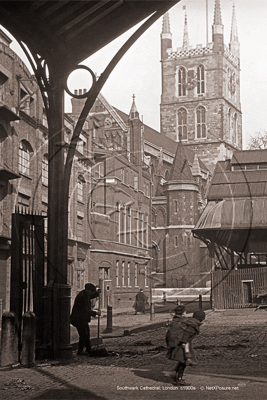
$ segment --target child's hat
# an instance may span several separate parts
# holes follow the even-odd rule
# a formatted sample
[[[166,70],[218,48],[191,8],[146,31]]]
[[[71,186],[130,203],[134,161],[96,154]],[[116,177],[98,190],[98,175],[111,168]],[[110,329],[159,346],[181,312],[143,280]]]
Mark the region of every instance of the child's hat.
[[[205,312],[201,310],[198,310],[193,313],[193,318],[195,318],[199,320],[199,321],[203,321],[205,318]]]
[[[186,312],[186,310],[185,306],[181,305],[178,305],[174,310],[176,315],[182,315],[185,310]]]

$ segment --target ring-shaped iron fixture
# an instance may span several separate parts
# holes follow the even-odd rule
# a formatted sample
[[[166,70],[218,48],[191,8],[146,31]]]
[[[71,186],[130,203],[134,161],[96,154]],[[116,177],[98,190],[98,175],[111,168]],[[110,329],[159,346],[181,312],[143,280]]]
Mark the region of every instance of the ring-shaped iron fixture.
[[[77,65],[72,72],[69,74],[67,80],[66,78],[65,90],[70,96],[74,98],[79,99],[87,98],[88,96],[88,94],[91,88],[86,92],[87,93],[79,94],[79,95],[71,93],[67,85],[67,81],[71,73],[73,72],[78,69],[84,69],[88,71],[91,74],[93,82],[92,83],[91,87],[96,83],[96,77],[94,73],[89,67],[82,65]]]

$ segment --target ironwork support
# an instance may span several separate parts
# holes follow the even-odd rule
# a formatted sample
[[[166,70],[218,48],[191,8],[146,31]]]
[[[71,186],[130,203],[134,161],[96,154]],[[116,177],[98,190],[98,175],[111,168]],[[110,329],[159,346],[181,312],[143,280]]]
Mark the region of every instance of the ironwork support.
[[[49,130],[48,137],[49,178],[48,185],[48,277],[49,281],[47,286],[44,290],[44,319],[46,323],[43,343],[40,352],[41,357],[68,358],[72,356],[72,349],[70,345],[70,325],[69,321],[70,311],[70,295],[71,289],[67,282],[67,254],[68,232],[68,202],[70,178],[75,151],[83,125],[97,97],[107,80],[110,74],[123,56],[142,34],[159,18],[163,15],[167,8],[156,12],[141,25],[136,31],[125,43],[113,58],[97,81],[93,75],[93,84],[90,90],[83,97],[87,99],[76,125],[67,153],[66,161],[64,164],[64,90],[68,91],[66,82],[69,75],[72,71],[64,69],[64,60],[58,61],[57,57],[49,59],[49,65],[31,50],[31,55],[21,41],[20,44],[28,58],[35,73],[36,78],[42,94],[47,113]],[[48,77],[47,68],[49,72]]]

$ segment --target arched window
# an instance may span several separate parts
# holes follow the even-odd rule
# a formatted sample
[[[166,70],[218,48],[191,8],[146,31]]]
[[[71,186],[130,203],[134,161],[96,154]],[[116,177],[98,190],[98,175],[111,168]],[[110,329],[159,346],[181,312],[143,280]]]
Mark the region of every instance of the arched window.
[[[196,112],[197,138],[198,139],[202,138],[206,138],[206,111],[204,107],[200,105],[196,111]]]
[[[231,110],[229,107],[227,115],[228,121],[229,137],[230,141],[232,141],[232,131],[231,116]]]
[[[204,67],[205,66],[201,65],[197,67],[197,94],[203,94],[205,91],[205,74]]]
[[[42,183],[46,186],[48,186],[48,156],[46,153],[43,157],[42,164]]]
[[[32,147],[31,149],[30,143],[25,140],[24,140],[20,142],[19,147],[19,172],[24,173],[22,174],[30,175],[30,154],[32,151]]]
[[[233,118],[233,141],[236,145],[238,143],[237,130],[237,115],[238,114],[234,113]]]
[[[231,72],[229,68],[227,68],[227,78],[228,92],[228,96],[231,97]]]
[[[187,95],[186,94],[186,71],[184,67],[180,67],[178,71],[178,95],[179,97]]]
[[[188,139],[187,134],[187,111],[183,108],[182,108],[178,110],[177,117],[177,122],[178,130],[177,141],[182,140],[186,140]]]
[[[85,181],[82,175],[79,175],[77,185],[77,199],[79,202],[83,202],[83,196],[84,192],[83,187]]]

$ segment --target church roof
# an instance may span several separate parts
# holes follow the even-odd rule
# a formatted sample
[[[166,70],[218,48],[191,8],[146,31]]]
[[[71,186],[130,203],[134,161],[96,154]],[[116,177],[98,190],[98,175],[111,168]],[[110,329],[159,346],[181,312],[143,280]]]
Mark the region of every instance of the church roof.
[[[173,157],[175,156],[176,150],[178,143],[165,135],[161,134],[161,133],[145,124],[143,124],[144,128],[144,138],[145,142],[150,143],[157,147],[158,149],[162,148],[166,152]],[[185,145],[184,148],[188,162],[193,165],[195,154],[195,152]],[[119,116],[127,123],[128,119],[128,115],[122,111],[114,107]],[[200,169],[207,172],[210,172],[206,165],[199,158],[199,163]]]
[[[187,158],[184,147],[181,141],[179,141],[177,147],[175,156],[170,173],[169,181],[173,181],[190,180],[194,180]]]

